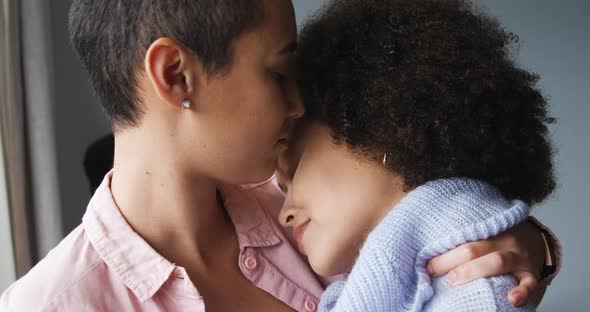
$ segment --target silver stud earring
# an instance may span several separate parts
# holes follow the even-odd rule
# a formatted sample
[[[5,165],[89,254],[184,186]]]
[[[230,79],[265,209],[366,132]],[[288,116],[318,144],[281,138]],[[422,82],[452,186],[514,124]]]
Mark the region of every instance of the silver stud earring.
[[[384,156],[382,162],[385,166],[386,165],[387,159],[387,153],[384,153]]]
[[[184,100],[181,105],[183,106],[181,107],[185,110],[188,110],[191,106],[191,102],[188,100]]]

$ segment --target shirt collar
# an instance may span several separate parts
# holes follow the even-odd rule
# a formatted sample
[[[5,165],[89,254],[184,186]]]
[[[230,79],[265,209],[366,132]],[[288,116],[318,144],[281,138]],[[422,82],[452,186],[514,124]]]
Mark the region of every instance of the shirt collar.
[[[98,253],[108,266],[112,270],[117,274],[122,282],[143,302],[152,297],[168,279],[175,268],[173,264],[159,254],[129,226],[116,204],[110,189],[112,170],[106,176],[90,202],[82,222],[90,241]]]
[[[85,230],[94,248],[111,270],[115,272],[123,283],[143,302],[152,297],[169,278],[176,266],[158,253],[130,227],[117,206],[110,189],[110,184],[112,177],[112,170],[106,176],[92,198],[82,221]],[[270,247],[280,244],[281,240],[276,233],[268,217],[255,194],[254,189],[266,186],[272,179],[260,184],[239,186],[225,185],[220,188],[225,207],[235,227],[241,250],[250,247]]]
[[[274,229],[270,220],[262,205],[260,196],[269,196],[267,199],[278,206],[282,203],[282,198],[272,198],[271,196],[276,196],[276,192],[267,192],[272,185],[273,178],[262,183],[243,185],[239,186],[233,185],[221,185],[220,190],[224,203],[225,208],[231,218],[237,232],[240,248],[242,250],[247,247],[270,247],[280,244],[281,240]]]

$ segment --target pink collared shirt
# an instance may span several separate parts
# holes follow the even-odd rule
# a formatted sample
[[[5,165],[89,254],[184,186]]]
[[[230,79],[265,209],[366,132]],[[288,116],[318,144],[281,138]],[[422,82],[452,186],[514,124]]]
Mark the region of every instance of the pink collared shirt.
[[[168,261],[151,248],[126,222],[115,203],[110,190],[111,173],[109,173],[91,200],[81,224],[28,273],[6,290],[0,299],[0,311],[205,311],[205,306],[197,288],[191,283],[185,269]],[[315,311],[324,286],[311,270],[307,263],[294,246],[291,236],[277,223],[279,210],[285,198],[272,179],[265,183],[251,186],[225,186],[221,190],[226,209],[236,229],[240,247],[239,266],[243,274],[255,285],[298,311]]]

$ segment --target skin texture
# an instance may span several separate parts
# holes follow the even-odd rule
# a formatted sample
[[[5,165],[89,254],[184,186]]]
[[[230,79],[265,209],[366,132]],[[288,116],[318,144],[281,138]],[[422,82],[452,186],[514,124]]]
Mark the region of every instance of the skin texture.
[[[381,163],[367,160],[343,145],[334,143],[330,129],[318,122],[300,121],[294,129],[288,149],[279,157],[276,175],[280,187],[288,195],[278,220],[284,226],[293,228],[307,224],[301,239],[302,252],[306,254],[314,270],[320,274],[331,275],[349,271],[358,255],[359,248],[368,233],[381,219],[405,194],[402,178],[384,169]],[[540,301],[545,289],[538,287],[538,271],[543,263],[545,256],[543,243],[537,228],[525,222],[492,239],[465,244],[430,261],[429,270],[433,276],[445,275],[455,276],[455,285],[466,283],[475,279],[507,273],[511,273],[520,281],[520,285],[509,293],[508,298],[515,306],[530,300],[537,305]]]
[[[267,18],[256,28],[240,36],[235,43],[235,58],[232,66],[224,75],[211,77],[204,71],[197,58],[181,44],[168,38],[159,38],[151,44],[143,61],[144,68],[138,73],[143,116],[139,126],[126,128],[115,133],[115,158],[111,188],[115,201],[131,227],[162,256],[185,269],[203,297],[208,311],[243,311],[245,307],[253,311],[290,311],[286,305],[255,286],[243,276],[238,267],[239,246],[234,227],[218,199],[217,187],[220,182],[237,184],[258,182],[272,176],[279,153],[287,147],[279,140],[286,135],[293,120],[304,114],[290,75],[292,63],[291,51],[297,35],[292,3],[287,0],[264,1]],[[184,100],[190,100],[192,104],[189,110],[182,109],[181,104]]]
[[[285,306],[247,281],[237,267],[238,246],[234,229],[217,197],[217,184],[221,181],[228,183],[254,183],[264,180],[272,174],[279,154],[286,149],[279,141],[287,132],[293,120],[301,116],[303,111],[293,80],[289,75],[293,65],[288,52],[296,38],[296,26],[291,2],[284,0],[264,0],[267,19],[256,28],[240,36],[235,43],[235,58],[231,69],[223,75],[212,77],[206,74],[198,59],[181,44],[168,38],[159,38],[148,47],[137,82],[143,115],[139,126],[126,128],[116,133],[114,170],[111,188],[116,201],[126,219],[136,232],[164,257],[186,269],[205,301],[208,311],[228,311],[241,310],[276,311],[287,310]],[[189,110],[182,110],[181,102],[188,99],[193,104]]]
[[[350,152],[346,146],[333,144],[330,131],[327,127],[313,123],[306,132],[308,140],[282,210],[280,220],[284,226],[297,226],[308,223],[301,240],[302,251],[307,255],[312,267],[318,274],[328,276],[347,272],[352,268],[360,247],[369,231],[373,229],[389,210],[396,203],[405,195],[402,179],[381,168],[376,163],[363,161]]]
[[[154,42],[148,51],[145,63],[150,86],[165,103],[161,106],[153,107],[159,119],[163,114],[176,122],[171,139],[176,140],[184,156],[183,163],[192,164],[188,172],[236,184],[258,182],[271,176],[274,170],[278,153],[284,149],[285,144],[277,144],[278,140],[287,137],[292,119],[300,117],[303,112],[292,77],[293,66],[292,55],[296,31],[293,25],[284,25],[283,20],[294,20],[293,13],[287,10],[274,9],[279,13],[268,14],[267,22],[256,30],[244,34],[235,42],[235,57],[231,70],[224,75],[211,77],[207,76],[200,67],[198,59],[170,39],[160,39]],[[192,102],[191,114],[180,114],[176,108],[184,99]]]
[[[330,2],[306,22],[299,37],[297,70],[308,119],[320,122],[331,130],[335,141],[344,144],[366,159],[381,163],[385,151],[388,157],[382,166],[403,177],[407,190],[432,180],[451,177],[463,177],[486,181],[497,187],[507,198],[518,198],[530,204],[541,202],[555,187],[548,127],[554,120],[549,116],[547,101],[537,83],[539,77],[534,73],[520,67],[513,54],[518,37],[503,28],[497,20],[481,11],[469,1],[344,0]],[[460,261],[470,261],[450,273],[456,284],[464,283],[476,265],[481,276],[511,263],[511,271],[521,282],[520,295],[525,295],[533,286],[545,257],[540,233],[536,231],[527,248],[522,249],[521,257],[514,257],[514,249],[500,249],[484,254],[474,245],[467,245],[443,258],[456,264]],[[347,171],[341,169],[343,177],[333,173],[330,184],[340,185]],[[522,298],[515,298],[512,292],[509,298],[514,303],[520,303]],[[325,161],[324,166],[331,166],[338,161]],[[326,168],[320,167],[315,170],[324,175]],[[525,278],[522,265],[529,267]],[[339,199],[350,194],[341,193]],[[279,169],[285,166],[279,160]],[[433,274],[439,270],[433,265]]]

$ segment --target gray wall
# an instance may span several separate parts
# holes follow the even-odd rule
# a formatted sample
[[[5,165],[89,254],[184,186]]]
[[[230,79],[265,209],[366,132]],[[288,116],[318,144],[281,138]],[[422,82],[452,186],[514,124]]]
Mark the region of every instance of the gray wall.
[[[590,122],[590,106],[588,102],[590,98],[590,62],[588,58],[590,47],[590,2],[580,0],[574,1],[531,0],[526,1],[488,0],[481,2],[510,29],[521,37],[522,42],[520,57],[521,63],[526,67],[532,69],[541,75],[541,84],[549,97],[552,113],[558,120],[558,124],[552,128],[553,139],[557,150],[556,163],[559,182],[559,187],[553,198],[536,208],[533,213],[553,230],[560,237],[564,252],[563,270],[550,287],[541,307],[541,311],[587,311],[590,304],[590,287],[587,283],[590,279],[590,270],[587,265],[590,258],[590,244],[585,239],[590,233],[587,220],[590,216],[585,197],[590,179]]]
[[[15,279],[15,269],[12,234],[11,221],[9,207],[7,175],[6,176],[3,140],[3,138],[0,134],[0,250],[3,250],[0,254],[0,293],[4,291]],[[4,31],[4,10],[0,7],[0,96],[0,105],[4,105],[4,90],[5,80],[4,71],[5,71],[3,59],[4,59],[4,49],[3,45],[5,41],[3,33]]]
[[[88,201],[91,197],[89,184],[83,170],[83,159],[85,150],[90,143],[110,131],[106,118],[101,110],[89,84],[88,77],[70,46],[67,29],[67,18],[69,1],[50,1],[53,67],[55,78],[52,82],[55,98],[54,102],[56,106],[54,111],[58,166],[60,185],[60,195],[62,203],[62,212],[61,216],[64,234],[68,233],[80,223]]]
[[[10,221],[10,215],[8,209],[9,205],[7,189],[5,166],[4,155],[0,152],[0,250],[3,250],[0,254],[0,293],[2,293],[9,285],[13,283],[16,277],[15,270],[12,236]],[[2,151],[2,139],[0,136],[0,151]]]
[[[0,250],[3,250],[0,253],[0,293],[2,293],[9,285],[13,283],[16,277],[15,271],[14,244],[13,246],[11,221],[9,207],[8,187],[4,153],[3,136],[0,134]],[[5,41],[4,34],[4,10],[0,6],[0,105],[4,105],[4,89],[6,76],[5,75],[4,56],[5,58],[3,45]],[[0,127],[0,132],[3,130]]]
[[[10,222],[10,218],[8,194],[8,184],[6,180],[6,176],[3,140],[3,136],[0,134],[0,250],[3,250],[0,254],[0,292],[3,292],[15,279],[15,268],[12,238],[12,231]],[[4,63],[5,55],[5,50],[4,45],[6,41],[5,35],[4,18],[4,7],[0,7],[0,105],[4,105],[4,88],[6,76]]]
[[[590,146],[588,137],[590,133],[590,106],[585,102],[590,96],[590,63],[586,56],[590,50],[590,41],[587,33],[590,29],[590,4],[582,0],[555,1],[545,0],[510,1],[506,0],[484,0],[480,1],[510,29],[520,36],[522,44],[519,58],[523,65],[534,70],[542,76],[541,83],[551,100],[551,109],[554,116],[558,118],[558,123],[552,130],[555,144],[558,150],[556,161],[560,185],[554,197],[534,210],[534,214],[553,229],[561,239],[565,253],[563,270],[550,287],[541,306],[540,311],[584,311],[590,305],[589,294],[590,269],[585,268],[590,258],[590,248],[584,237],[589,234],[586,224],[590,216],[584,198],[587,186],[586,181],[590,181],[590,167],[587,163],[590,158]],[[54,84],[57,107],[55,118],[56,124],[58,161],[63,212],[62,218],[65,234],[79,223],[89,197],[88,184],[82,171],[82,161],[85,148],[92,140],[109,131],[105,118],[91,93],[87,78],[68,45],[66,27],[67,1],[51,1],[54,66],[56,72]],[[320,6],[323,1],[309,0],[294,0],[299,23]]]
[[[533,214],[552,229],[560,239],[565,253],[562,271],[549,288],[539,309],[541,311],[587,311],[590,304],[590,270],[587,266],[590,259],[590,243],[585,239],[590,233],[588,226],[590,214],[585,197],[590,179],[590,106],[588,102],[590,98],[590,62],[588,58],[590,54],[590,2],[579,0],[556,1],[552,0],[481,0],[475,2],[488,9],[491,14],[498,17],[505,26],[519,36],[521,40],[519,59],[524,66],[540,74],[542,78],[540,82],[549,98],[552,115],[558,119],[558,124],[551,129],[555,145],[558,151],[556,161],[559,183],[559,187],[552,198],[533,210]],[[299,23],[320,6],[324,1],[305,0],[294,0]]]

